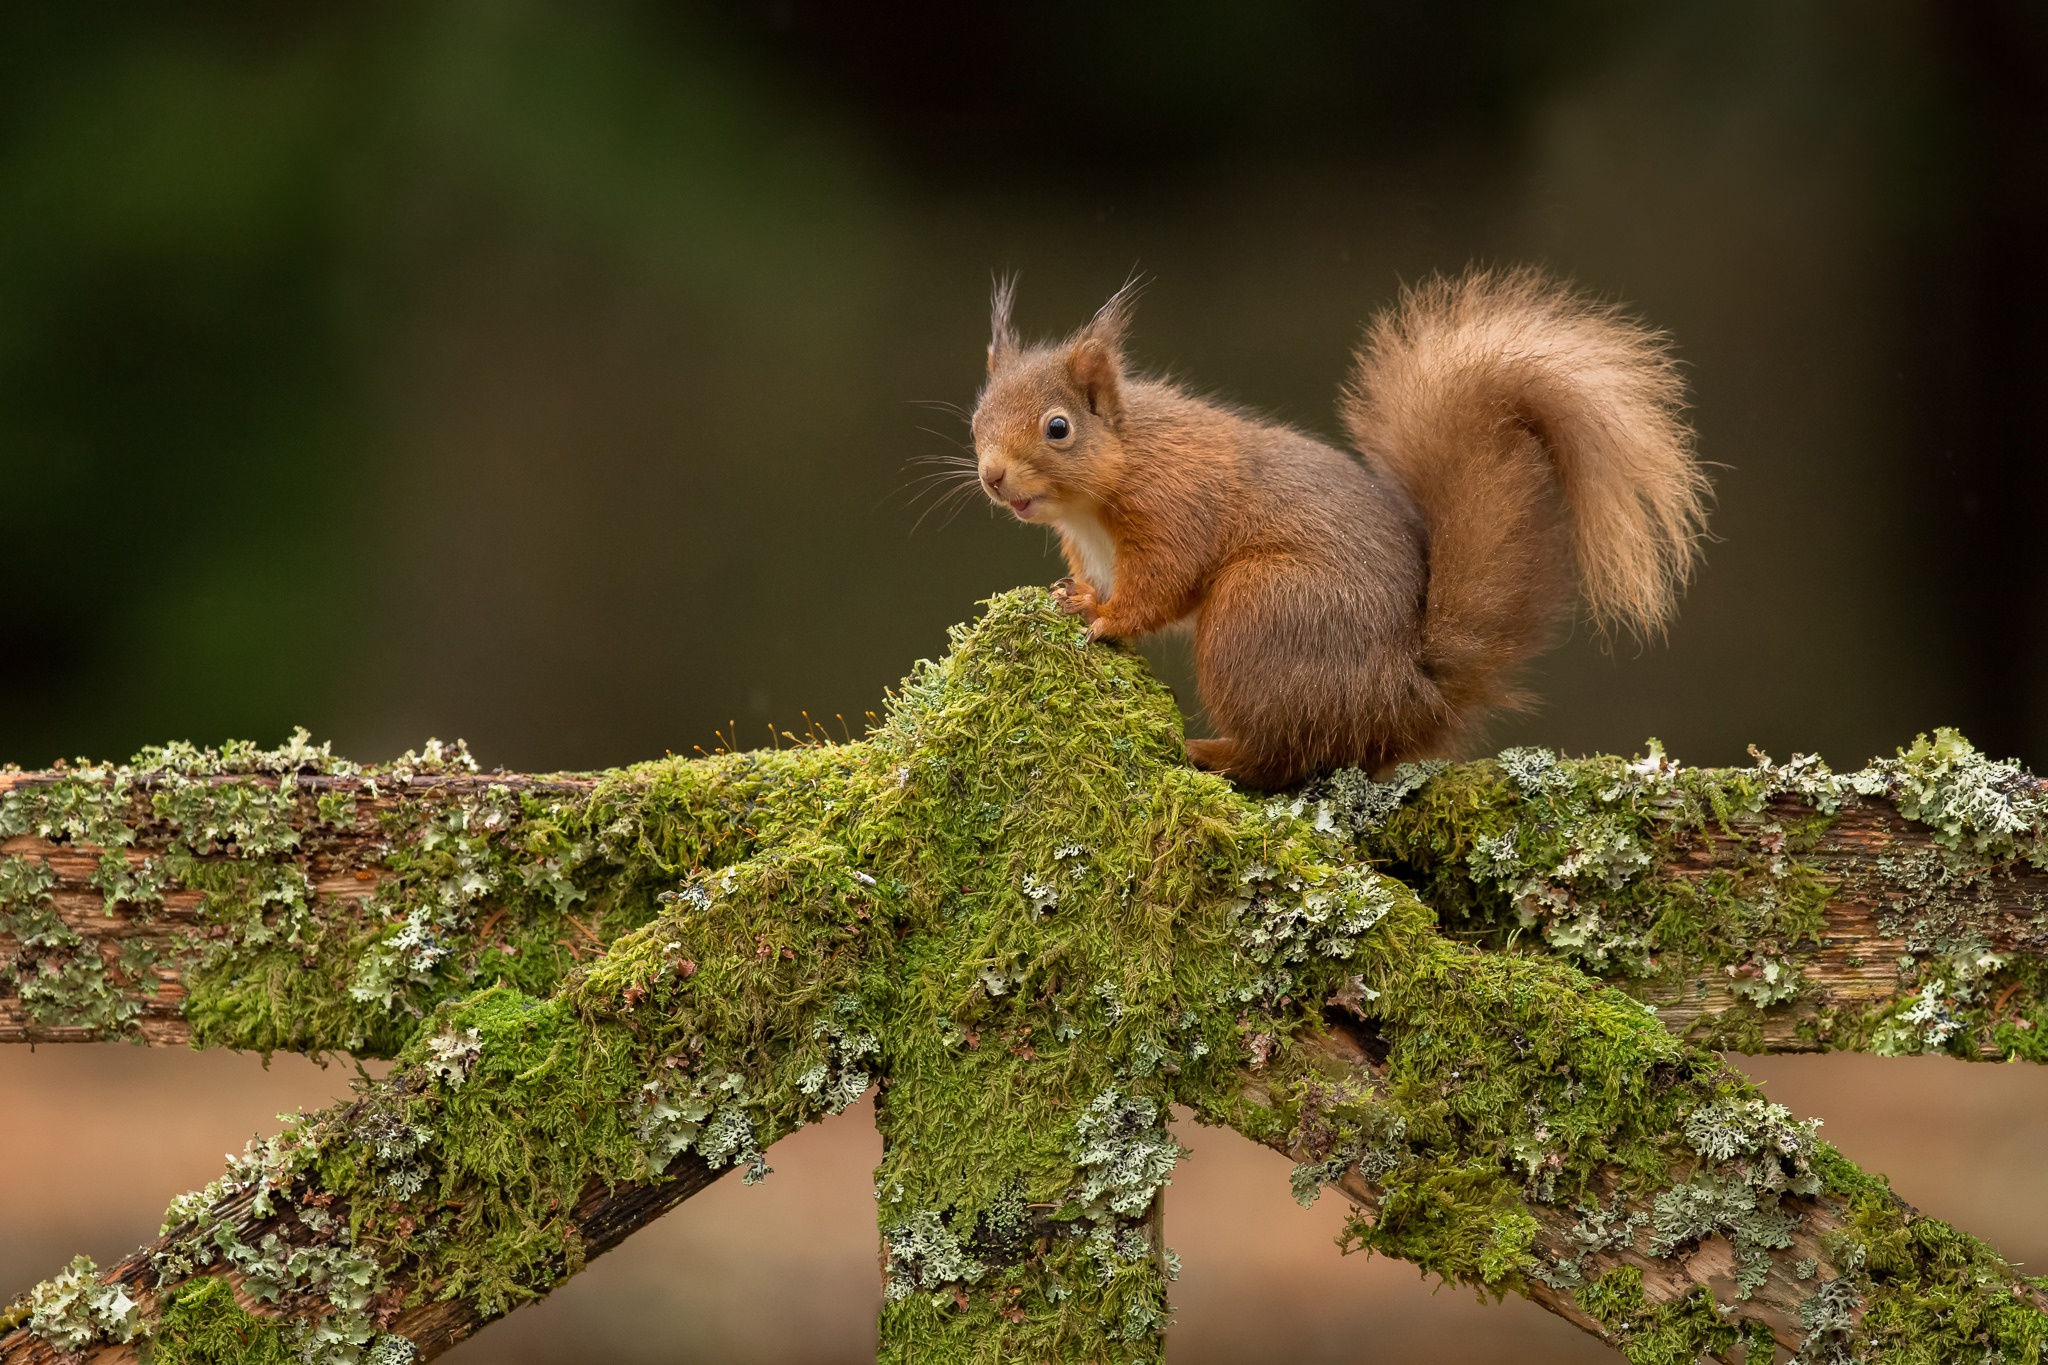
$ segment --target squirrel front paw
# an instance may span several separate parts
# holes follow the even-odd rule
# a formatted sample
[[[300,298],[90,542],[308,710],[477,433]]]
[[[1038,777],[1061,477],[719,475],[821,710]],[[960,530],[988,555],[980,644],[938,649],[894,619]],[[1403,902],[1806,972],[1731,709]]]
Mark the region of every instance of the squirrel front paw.
[[[1055,583],[1051,590],[1056,605],[1066,614],[1076,616],[1091,624],[1095,622],[1098,610],[1098,604],[1093,588],[1084,581],[1068,576]]]
[[[1067,614],[1078,617],[1088,624],[1087,638],[1089,642],[1115,641],[1118,636],[1103,613],[1103,609],[1092,587],[1084,581],[1069,576],[1056,583],[1052,590],[1056,605]]]

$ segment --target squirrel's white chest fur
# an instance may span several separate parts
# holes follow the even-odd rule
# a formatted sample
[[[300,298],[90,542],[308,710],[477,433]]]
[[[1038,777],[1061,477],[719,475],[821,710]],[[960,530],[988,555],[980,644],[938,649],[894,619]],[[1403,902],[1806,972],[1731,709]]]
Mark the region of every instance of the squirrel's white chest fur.
[[[1063,511],[1059,527],[1078,551],[1081,559],[1081,571],[1099,599],[1107,599],[1113,594],[1116,559],[1115,543],[1092,509],[1075,508]]]

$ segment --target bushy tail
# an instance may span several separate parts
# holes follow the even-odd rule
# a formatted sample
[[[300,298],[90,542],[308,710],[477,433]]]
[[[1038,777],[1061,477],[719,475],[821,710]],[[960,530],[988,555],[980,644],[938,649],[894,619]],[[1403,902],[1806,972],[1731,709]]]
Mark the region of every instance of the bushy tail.
[[[1587,301],[1527,269],[1434,280],[1411,290],[1369,328],[1339,410],[1353,441],[1404,483],[1419,504],[1428,530],[1430,571],[1424,627],[1424,658],[1453,710],[1462,715],[1505,701],[1512,667],[1541,649],[1570,608],[1575,585],[1601,630],[1622,626],[1644,635],[1661,632],[1693,564],[1709,491],[1681,415],[1683,385],[1662,339],[1610,306]]]

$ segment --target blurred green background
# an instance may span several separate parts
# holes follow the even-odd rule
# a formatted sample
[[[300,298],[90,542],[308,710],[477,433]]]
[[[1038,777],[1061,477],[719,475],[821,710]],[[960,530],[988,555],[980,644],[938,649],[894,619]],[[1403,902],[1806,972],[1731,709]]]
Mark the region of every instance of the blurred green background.
[[[1497,729],[1508,740],[1629,750],[1653,732],[1690,761],[1739,762],[1748,742],[1856,763],[1938,723],[2048,766],[2048,576],[2037,541],[2047,501],[2047,10],[1943,0],[1461,4],[727,4],[418,0],[408,4],[8,5],[0,17],[0,542],[9,590],[0,683],[0,761],[125,755],[147,741],[279,736],[298,722],[365,759],[461,734],[487,763],[522,769],[616,764],[837,712],[857,718],[986,593],[1057,575],[1042,534],[972,505],[919,522],[915,457],[957,450],[964,424],[928,403],[972,403],[991,271],[1021,269],[1026,327],[1066,330],[1137,266],[1154,276],[1136,331],[1142,361],[1323,432],[1359,323],[1408,279],[1478,261],[1546,263],[1669,329],[1689,367],[1704,457],[1720,463],[1717,542],[1667,647],[1605,653],[1582,637],[1544,664],[1545,710]]]
[[[1543,663],[1544,710],[1496,726],[1494,740],[1631,751],[1653,733],[1689,762],[1741,762],[1747,743],[1855,764],[1939,723],[2048,768],[2048,422],[2048,11],[2030,0],[1528,0],[1524,3],[714,3],[416,0],[409,4],[0,4],[0,762],[125,755],[149,741],[279,737],[297,723],[362,759],[460,734],[486,764],[518,769],[609,766],[838,713],[857,719],[983,595],[1061,572],[1043,536],[971,503],[927,516],[917,459],[956,451],[980,376],[990,273],[1019,269],[1027,330],[1065,331],[1137,267],[1154,277],[1135,334],[1140,361],[1316,430],[1334,432],[1331,404],[1361,322],[1406,280],[1473,262],[1541,262],[1668,328],[1688,366],[1703,456],[1718,463],[1717,540],[1667,645],[1604,652],[1582,634]],[[465,1358],[854,1359],[866,1351],[873,1271],[852,1266],[828,1322],[770,1306],[823,1284],[816,1256],[719,1277],[770,1246],[873,1246],[864,1189],[829,1215],[796,1175],[781,1203],[687,1206],[660,1255],[639,1241],[570,1294],[481,1337]],[[120,1155],[36,1147],[0,1220],[10,1285],[78,1248],[114,1255],[251,1124],[236,1109],[319,1099],[344,1078],[189,1057],[162,1083]],[[1197,1359],[1366,1359],[1603,1358],[1534,1310],[1350,1305],[1298,1291],[1276,1336],[1252,1308],[1311,1273],[1281,1254],[1258,1274],[1191,1256],[1176,1354]],[[121,1104],[171,1059],[93,1048],[8,1058],[14,1134],[57,1133]],[[1982,1072],[1823,1060],[1819,1094],[1907,1078],[1887,1114],[1949,1112]],[[1285,1241],[1190,1178],[1174,1224],[1217,1255]],[[155,1182],[128,1222],[71,1210],[97,1162]],[[2048,1093],[2028,1072],[1971,1140],[2042,1140]],[[819,1131],[821,1169],[861,1169],[872,1133],[852,1120]],[[2019,1229],[2048,1225],[2048,1186],[1999,1198]],[[169,1131],[198,1135],[194,1168],[145,1155]],[[1938,1190],[1949,1161],[1891,1167]],[[1157,654],[1188,699],[1184,661]]]

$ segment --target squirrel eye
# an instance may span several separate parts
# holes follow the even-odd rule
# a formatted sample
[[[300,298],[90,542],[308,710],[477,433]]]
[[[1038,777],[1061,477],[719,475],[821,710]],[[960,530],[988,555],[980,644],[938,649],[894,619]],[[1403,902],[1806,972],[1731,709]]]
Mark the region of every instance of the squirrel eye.
[[[1056,441],[1066,439],[1071,429],[1067,417],[1055,415],[1049,419],[1046,425],[1046,434],[1048,439]]]

